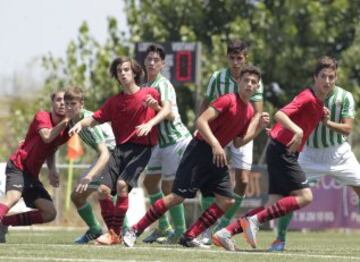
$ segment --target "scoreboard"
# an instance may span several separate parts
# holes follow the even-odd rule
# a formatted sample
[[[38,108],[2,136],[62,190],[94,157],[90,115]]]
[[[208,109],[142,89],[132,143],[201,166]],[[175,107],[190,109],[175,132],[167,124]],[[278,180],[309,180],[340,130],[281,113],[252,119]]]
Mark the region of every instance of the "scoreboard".
[[[175,87],[178,86],[190,84],[198,84],[200,80],[200,67],[201,47],[200,43],[174,42],[166,42],[164,43],[157,43],[164,47],[166,55],[165,60],[165,66],[162,71],[162,74],[171,81],[171,82]],[[143,66],[144,64],[145,54],[147,47],[155,42],[141,42],[135,44],[135,59]]]

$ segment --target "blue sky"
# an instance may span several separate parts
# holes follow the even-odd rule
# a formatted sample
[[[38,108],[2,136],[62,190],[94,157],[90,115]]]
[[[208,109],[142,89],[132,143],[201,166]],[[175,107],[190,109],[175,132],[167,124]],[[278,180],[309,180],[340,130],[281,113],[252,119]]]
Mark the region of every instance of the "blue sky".
[[[79,27],[83,21],[87,21],[89,25],[91,34],[101,42],[105,40],[106,36],[107,22],[107,16],[114,16],[119,20],[120,30],[126,31],[126,18],[123,10],[124,5],[122,0],[0,0],[0,78],[11,76],[15,72],[21,72],[27,69],[28,65],[45,54],[50,52],[57,56],[64,56],[66,47],[69,41],[76,38]]]

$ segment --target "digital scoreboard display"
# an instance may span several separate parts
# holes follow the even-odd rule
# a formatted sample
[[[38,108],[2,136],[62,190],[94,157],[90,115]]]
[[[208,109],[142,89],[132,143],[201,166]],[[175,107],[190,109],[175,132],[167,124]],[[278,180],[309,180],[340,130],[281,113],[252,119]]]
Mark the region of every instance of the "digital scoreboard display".
[[[199,82],[200,66],[200,43],[174,42],[168,42],[164,43],[157,43],[164,47],[166,55],[165,60],[165,66],[161,73],[170,80],[173,85],[176,86],[191,84],[195,84]],[[144,65],[145,54],[147,47],[155,42],[141,42],[135,44],[135,58],[143,67]]]

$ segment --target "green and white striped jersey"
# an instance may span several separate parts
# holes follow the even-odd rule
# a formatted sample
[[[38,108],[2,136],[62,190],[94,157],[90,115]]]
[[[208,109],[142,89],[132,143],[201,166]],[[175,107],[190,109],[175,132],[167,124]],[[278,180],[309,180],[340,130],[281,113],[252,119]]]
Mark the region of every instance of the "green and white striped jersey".
[[[217,98],[225,94],[232,93],[238,93],[238,85],[236,81],[232,78],[230,68],[226,68],[213,73],[208,83],[206,93],[209,102],[211,102]],[[261,80],[260,85],[257,91],[253,95],[250,100],[253,102],[262,101],[263,99],[263,85]]]
[[[170,101],[172,106],[172,113],[176,116],[173,122],[165,120],[160,123],[158,127],[159,132],[158,133],[158,137],[159,147],[163,148],[167,146],[172,145],[185,138],[192,136],[186,126],[182,123],[181,119],[177,105],[175,89],[168,79],[159,74],[154,81],[146,84],[146,86],[156,88],[160,94],[161,98],[161,101]]]
[[[113,150],[115,148],[116,144],[114,135],[112,129],[111,125],[108,123],[103,123],[103,124],[92,127],[83,128],[79,133],[79,135],[83,142],[90,146],[92,148],[97,151],[97,145],[100,143],[105,143],[107,146],[109,150]],[[81,116],[79,120],[79,121],[87,117],[92,117],[93,113],[93,112],[83,109],[81,111]],[[72,119],[69,124],[70,128],[73,127],[76,123]]]
[[[335,87],[331,95],[324,100],[324,104],[330,111],[330,120],[334,122],[340,123],[342,118],[355,118],[355,103],[352,94],[340,87],[336,86]],[[310,147],[317,148],[326,148],[331,146],[340,145],[346,141],[346,137],[343,135],[332,130],[325,126],[320,122],[313,132],[312,132],[307,141],[306,145]]]

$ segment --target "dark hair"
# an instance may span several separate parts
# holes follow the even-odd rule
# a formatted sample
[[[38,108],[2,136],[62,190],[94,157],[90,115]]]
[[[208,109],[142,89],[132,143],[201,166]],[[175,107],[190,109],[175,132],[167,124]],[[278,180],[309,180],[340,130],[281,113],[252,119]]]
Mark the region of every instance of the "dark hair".
[[[110,70],[111,77],[114,77],[120,84],[120,82],[117,76],[117,69],[118,65],[120,65],[126,62],[130,62],[131,68],[135,76],[134,79],[136,84],[139,85],[140,85],[141,82],[144,75],[144,72],[140,65],[134,60],[128,57],[118,57],[113,60],[110,66],[109,72]]]
[[[241,70],[240,74],[240,78],[242,78],[243,75],[247,73],[252,74],[253,74],[257,75],[259,80],[261,79],[261,71],[258,67],[248,64],[250,65],[244,65]]]
[[[64,98],[65,101],[77,100],[81,102],[85,101],[84,100],[83,91],[80,87],[76,86],[72,87],[70,87],[65,91]]]
[[[62,93],[66,91],[64,90],[60,88],[61,89],[57,89],[52,92],[50,96],[52,102],[53,101],[54,101],[55,98],[58,93]]]
[[[159,54],[159,55],[162,61],[163,60],[164,60],[166,55],[163,46],[162,46],[158,44],[151,44],[151,46],[150,44],[146,50],[145,58],[150,52],[154,52],[158,54]]]
[[[227,48],[227,55],[231,54],[232,53],[242,53],[247,54],[248,48],[248,44],[238,39],[236,40],[232,40],[228,43]]]
[[[314,74],[314,76],[317,76],[322,69],[326,68],[331,69],[336,71],[338,66],[337,60],[334,58],[328,56],[324,56],[320,58],[319,58],[315,67]]]

